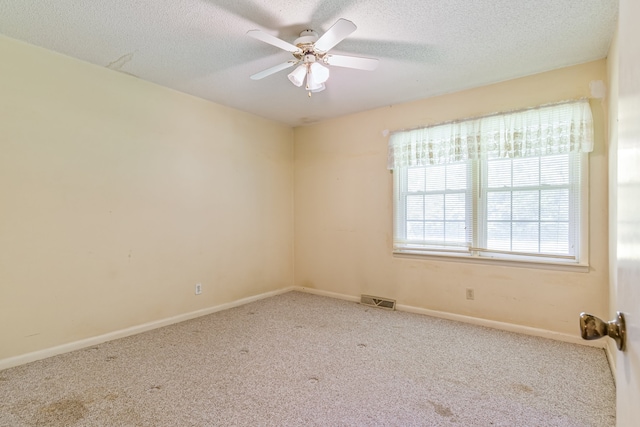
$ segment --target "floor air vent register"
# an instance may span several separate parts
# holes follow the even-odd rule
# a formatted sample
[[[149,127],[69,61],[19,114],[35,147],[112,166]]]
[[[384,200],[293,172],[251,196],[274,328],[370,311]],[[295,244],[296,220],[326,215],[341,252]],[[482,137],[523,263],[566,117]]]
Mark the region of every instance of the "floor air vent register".
[[[373,296],[367,295],[361,295],[361,299],[360,303],[362,304],[385,309],[390,310],[395,310],[396,301],[391,299]]]

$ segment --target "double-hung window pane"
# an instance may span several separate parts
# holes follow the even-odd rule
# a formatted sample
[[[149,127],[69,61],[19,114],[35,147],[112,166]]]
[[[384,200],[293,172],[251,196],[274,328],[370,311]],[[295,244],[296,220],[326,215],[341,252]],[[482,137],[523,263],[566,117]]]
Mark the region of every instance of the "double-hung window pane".
[[[403,168],[400,179],[396,182],[397,194],[401,194],[401,202],[396,204],[396,240],[402,245],[415,248],[422,247],[437,249],[467,250],[471,243],[472,232],[471,227],[471,162],[460,162],[443,165],[433,165]]]
[[[575,177],[579,175],[579,164],[580,156],[575,154],[556,155],[508,159],[487,159],[484,163],[485,171],[482,188],[482,215],[480,219],[484,224],[482,238],[478,245],[489,252],[510,252],[528,254],[541,254],[570,256],[575,255],[577,228],[577,208],[579,200],[579,186]]]

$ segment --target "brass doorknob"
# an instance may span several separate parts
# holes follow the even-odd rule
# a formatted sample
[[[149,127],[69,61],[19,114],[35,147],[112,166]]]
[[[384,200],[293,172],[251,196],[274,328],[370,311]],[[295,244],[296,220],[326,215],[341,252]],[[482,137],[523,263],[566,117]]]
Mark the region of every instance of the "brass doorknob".
[[[580,328],[582,338],[586,340],[593,340],[608,336],[615,340],[616,343],[619,350],[624,351],[625,349],[626,337],[626,330],[624,316],[622,312],[617,312],[616,319],[606,322],[593,315],[584,312],[580,314]]]

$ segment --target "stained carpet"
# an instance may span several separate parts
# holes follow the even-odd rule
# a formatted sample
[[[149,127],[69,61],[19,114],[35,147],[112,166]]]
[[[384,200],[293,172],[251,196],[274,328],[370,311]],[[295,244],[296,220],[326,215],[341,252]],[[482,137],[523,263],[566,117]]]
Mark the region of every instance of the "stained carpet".
[[[615,388],[604,352],[598,349],[408,313],[387,311],[348,302],[294,291],[278,296],[159,329],[5,370],[0,372],[0,426],[341,426],[615,426]]]

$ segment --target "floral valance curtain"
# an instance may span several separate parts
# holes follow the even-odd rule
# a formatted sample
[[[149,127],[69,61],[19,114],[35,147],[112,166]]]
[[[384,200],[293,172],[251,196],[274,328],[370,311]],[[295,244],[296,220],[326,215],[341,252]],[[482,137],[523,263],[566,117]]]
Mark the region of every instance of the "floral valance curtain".
[[[457,162],[476,158],[483,153],[492,158],[514,158],[556,154],[572,152],[593,152],[593,121],[588,99],[566,103],[540,107],[522,111],[494,115],[406,131],[395,132],[390,136],[388,156],[388,169],[410,166],[419,166]]]

